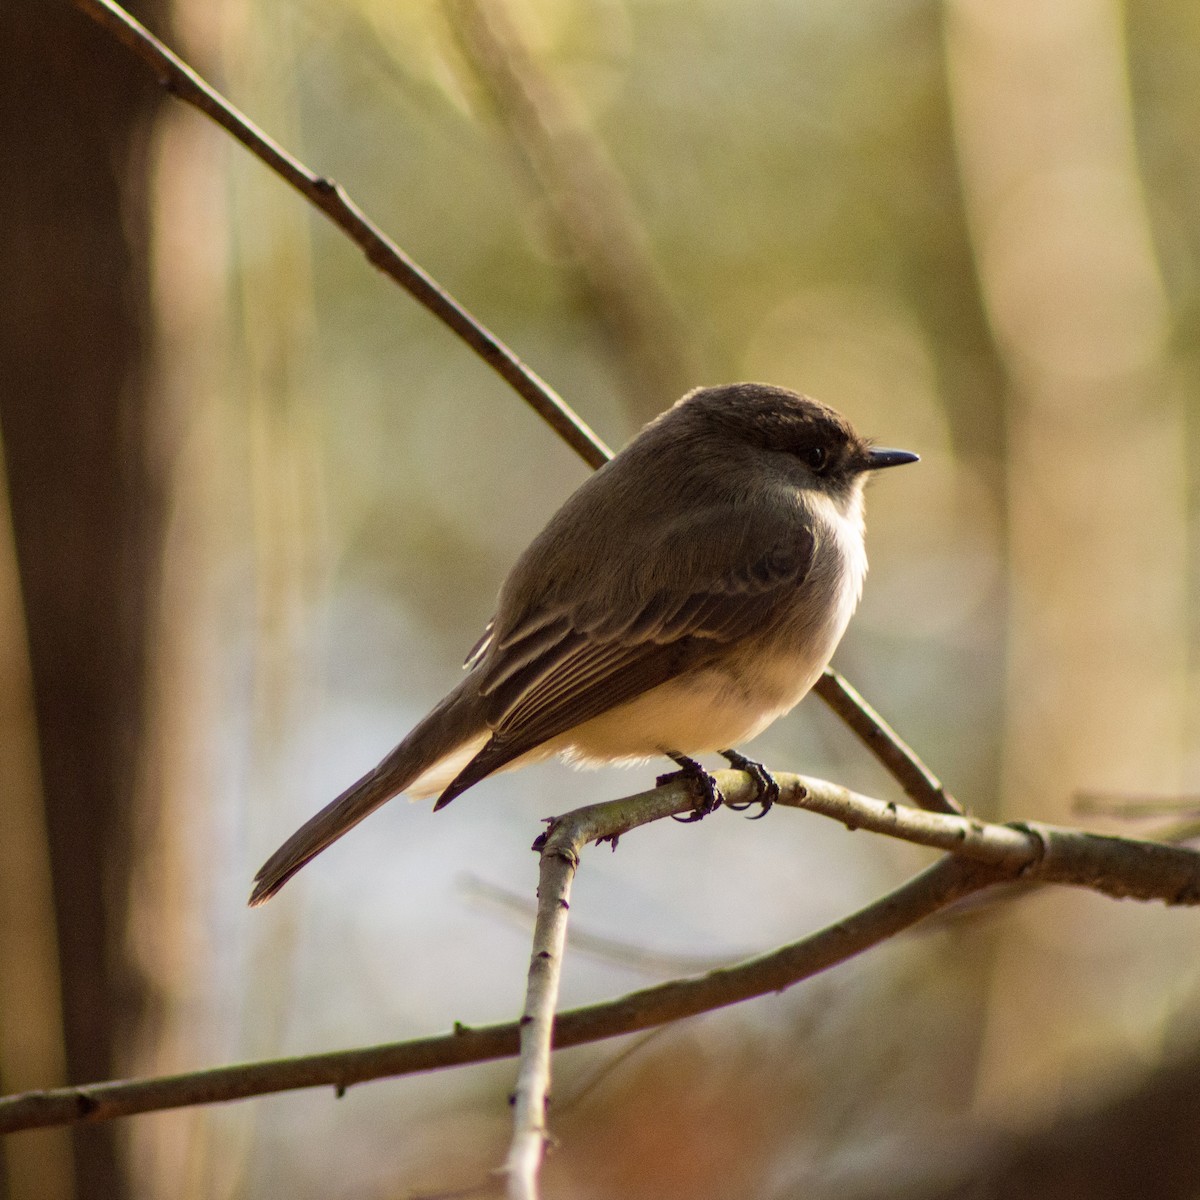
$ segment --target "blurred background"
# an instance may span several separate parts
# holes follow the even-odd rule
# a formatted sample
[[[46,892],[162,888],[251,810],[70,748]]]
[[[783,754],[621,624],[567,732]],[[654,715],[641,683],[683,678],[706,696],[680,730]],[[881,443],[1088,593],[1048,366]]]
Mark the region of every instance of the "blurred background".
[[[692,385],[758,378],[819,396],[881,442],[919,450],[922,463],[871,488],[867,596],[835,661],[974,812],[1145,834],[1154,823],[1079,813],[1081,793],[1176,800],[1200,790],[1197,455],[1200,325],[1200,8],[1185,0],[861,0],[218,0],[147,0],[135,10],[276,139],[344,186],[383,228],[548,380],[615,447]],[[426,807],[393,802],[307,869],[266,909],[245,908],[253,871],[289,832],[380,757],[456,679],[509,564],[587,470],[491,372],[223,131],[163,98],[150,72],[62,0],[0,7],[0,435],[0,1086],[7,1091],[411,1038],[515,1017],[522,1002],[540,817],[646,787],[656,768],[577,774],[553,764],[487,781],[433,819]],[[1200,973],[1196,916],[1058,890],[942,920],[777,997],[557,1058],[546,1194],[566,1200],[1195,1196],[1200,1090]],[[489,1195],[507,1143],[512,1063],[328,1091],[8,1138],[0,1172],[2,1200]],[[589,1002],[798,938],[897,885],[931,856],[806,815],[780,811],[758,824],[724,812],[692,828],[664,824],[585,857],[575,890],[564,1004]],[[896,799],[896,788],[815,698],[754,745],[765,762]]]

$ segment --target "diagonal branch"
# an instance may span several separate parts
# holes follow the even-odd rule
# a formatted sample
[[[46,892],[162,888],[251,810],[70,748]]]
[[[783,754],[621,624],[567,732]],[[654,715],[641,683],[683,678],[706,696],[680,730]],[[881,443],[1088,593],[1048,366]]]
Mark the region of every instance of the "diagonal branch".
[[[964,810],[927,766],[847,680],[834,670],[827,668],[812,689],[849,727],[897,781],[911,800],[921,808],[936,812],[962,815]]]
[[[74,4],[143,60],[157,75],[163,87],[213,120],[306,198],[361,249],[370,263],[398,284],[449,327],[492,368],[497,371],[588,464],[595,468],[611,457],[611,451],[550,386],[517,357],[515,353],[487,329],[379,229],[334,181],[315,174],[246,117],[182,60],[112,0],[73,0]]]

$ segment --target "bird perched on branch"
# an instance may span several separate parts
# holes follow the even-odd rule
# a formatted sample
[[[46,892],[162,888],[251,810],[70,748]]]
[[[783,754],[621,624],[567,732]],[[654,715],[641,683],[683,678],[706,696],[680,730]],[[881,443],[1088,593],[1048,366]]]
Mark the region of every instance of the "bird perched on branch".
[[[755,776],[766,809],[775,785],[762,767],[730,748],[753,737],[799,702],[827,665],[860,598],[866,570],[862,489],[871,471],[916,461],[911,452],[872,447],[832,408],[781,387],[744,383],[694,390],[653,421],[571,495],[522,555],[500,590],[495,616],[467,660],[465,677],[382,761],[293,834],[259,871],[250,903],[267,901],[299,869],[393,795],[438,796],[437,810],[490,774],[558,755],[583,766],[669,756],[697,783],[697,816],[722,802],[714,780],[691,756],[714,750]]]

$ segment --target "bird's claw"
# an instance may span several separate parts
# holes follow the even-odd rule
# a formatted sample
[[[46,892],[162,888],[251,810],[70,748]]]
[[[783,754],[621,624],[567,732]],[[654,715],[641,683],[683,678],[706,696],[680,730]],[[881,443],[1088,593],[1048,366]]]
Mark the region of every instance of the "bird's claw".
[[[680,766],[680,770],[659,776],[655,781],[658,786],[675,781],[685,781],[690,784],[696,797],[696,804],[691,814],[687,816],[672,814],[674,819],[682,823],[693,823],[702,819],[720,807],[725,801],[714,776],[694,760],[681,755],[670,755]]]
[[[727,750],[721,752],[733,768],[747,773],[755,784],[756,794],[754,799],[742,804],[726,804],[735,811],[744,811],[756,804],[761,805],[761,811],[748,819],[760,819],[766,815],[780,797],[780,786],[763,764],[746,756],[735,750]]]

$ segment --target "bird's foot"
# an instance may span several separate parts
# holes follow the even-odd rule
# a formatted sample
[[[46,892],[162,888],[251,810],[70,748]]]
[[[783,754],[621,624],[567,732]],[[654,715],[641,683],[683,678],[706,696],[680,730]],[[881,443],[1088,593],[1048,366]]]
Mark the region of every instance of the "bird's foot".
[[[761,805],[761,811],[749,819],[762,819],[779,799],[780,793],[779,785],[763,764],[746,756],[735,750],[725,750],[719,752],[733,768],[747,773],[755,784],[756,794],[754,799],[743,804],[726,804],[735,811],[744,811],[756,804]]]
[[[657,777],[656,782],[658,786],[677,780],[686,781],[691,785],[696,796],[696,804],[692,813],[685,817],[674,815],[673,819],[685,823],[692,823],[700,820],[714,811],[723,804],[724,798],[713,775],[703,768],[700,763],[684,755],[672,753],[667,755],[680,765],[680,770]]]

